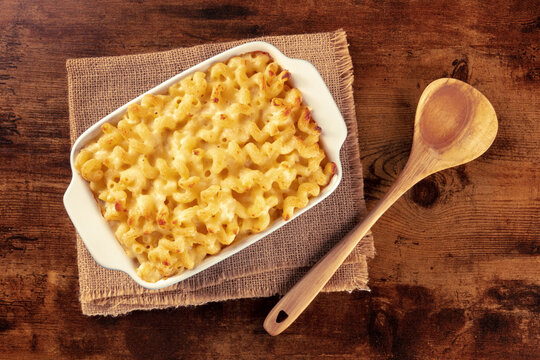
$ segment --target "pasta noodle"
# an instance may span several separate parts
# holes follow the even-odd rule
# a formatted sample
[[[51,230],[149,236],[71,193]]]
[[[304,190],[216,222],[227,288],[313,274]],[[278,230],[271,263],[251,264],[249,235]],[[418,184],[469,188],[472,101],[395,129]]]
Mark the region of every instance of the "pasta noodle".
[[[76,157],[75,166],[98,199],[102,212],[127,254],[138,261],[137,273],[143,280],[154,282],[192,268],[209,255],[217,254],[222,248],[251,234],[263,231],[278,217],[289,220],[297,209],[302,208],[326,186],[336,171],[336,165],[329,161],[319,142],[321,129],[313,119],[310,110],[303,102],[301,91],[293,87],[290,72],[282,69],[267,53],[256,52],[230,58],[226,63],[215,63],[206,73],[197,72],[170,87],[165,95],[145,95],[139,104],[132,104],[116,125],[106,123],[101,126],[102,134],[82,149]]]

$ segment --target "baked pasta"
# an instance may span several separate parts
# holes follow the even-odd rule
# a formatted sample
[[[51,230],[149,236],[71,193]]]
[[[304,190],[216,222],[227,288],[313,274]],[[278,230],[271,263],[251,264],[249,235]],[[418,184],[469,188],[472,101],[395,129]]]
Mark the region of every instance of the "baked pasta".
[[[280,217],[289,221],[296,209],[303,207],[327,185],[336,171],[336,165],[329,161],[319,142],[321,129],[312,118],[310,110],[303,102],[301,92],[293,86],[290,73],[282,69],[267,53],[255,52],[231,58],[225,63],[215,63],[206,73],[197,72],[170,87],[166,95],[145,95],[139,104],[132,104],[116,125],[105,123],[98,138],[84,147],[76,156],[75,167],[87,181],[99,204],[102,212],[127,254],[138,262],[137,274],[145,281],[154,282],[192,268],[209,255],[217,254],[222,248],[251,234],[263,231],[273,221]]]

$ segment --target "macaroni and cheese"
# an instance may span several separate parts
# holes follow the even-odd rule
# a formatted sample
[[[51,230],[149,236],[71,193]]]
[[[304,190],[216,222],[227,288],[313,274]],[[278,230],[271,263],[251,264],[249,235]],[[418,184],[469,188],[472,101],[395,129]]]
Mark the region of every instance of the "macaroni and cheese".
[[[117,124],[105,123],[101,128],[103,133],[94,141],[86,145],[76,157],[75,165],[98,199],[102,212],[127,254],[138,261],[137,275],[151,283],[193,268],[207,256],[218,253],[222,248],[251,234],[263,231],[276,218],[291,219],[295,209],[305,207],[329,182],[336,170],[335,164],[329,161],[319,142],[320,128],[312,118],[309,108],[303,103],[301,91],[293,87],[290,72],[282,69],[267,53],[255,52],[231,58],[225,63],[215,63],[206,73],[197,72],[170,87],[165,95],[145,95],[139,104],[132,104]]]

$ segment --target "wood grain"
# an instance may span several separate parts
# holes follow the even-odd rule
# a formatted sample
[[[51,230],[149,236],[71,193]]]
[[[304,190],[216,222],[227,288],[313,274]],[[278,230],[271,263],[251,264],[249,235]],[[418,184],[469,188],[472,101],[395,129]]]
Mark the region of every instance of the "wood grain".
[[[101,1],[89,2],[43,0],[38,2],[5,0],[0,15],[0,267],[0,358],[63,358],[316,359],[440,359],[445,358],[538,359],[540,344],[540,204],[539,199],[540,85],[540,4],[536,1],[448,1],[426,2],[389,1],[281,2],[183,2]],[[62,195],[70,179],[66,58],[132,54],[249,37],[335,30],[341,27],[347,31],[355,73],[354,87],[366,192],[369,208],[385,193],[405,164],[411,144],[415,106],[425,85],[439,77],[456,77],[478,88],[492,102],[499,119],[499,134],[489,151],[473,163],[430,176],[407,193],[373,227],[378,255],[370,263],[372,293],[322,294],[285,333],[274,339],[265,333],[261,323],[278,298],[241,300],[166,311],[139,312],[119,318],[86,318],[79,312],[74,230],[62,207]]]

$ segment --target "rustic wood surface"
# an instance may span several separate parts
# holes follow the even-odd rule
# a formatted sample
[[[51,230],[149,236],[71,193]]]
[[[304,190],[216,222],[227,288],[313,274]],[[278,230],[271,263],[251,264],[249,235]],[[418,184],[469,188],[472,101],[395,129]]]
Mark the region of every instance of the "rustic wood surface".
[[[0,274],[0,359],[70,358],[203,359],[443,359],[536,359],[540,357],[540,100],[540,3],[536,1],[428,1],[236,2],[221,2],[65,1],[1,1],[0,8]],[[432,176],[417,185],[392,207],[374,227],[378,256],[370,262],[372,292],[322,294],[286,332],[275,338],[265,334],[261,323],[278,298],[240,300],[165,311],[137,312],[117,318],[84,317],[79,308],[75,232],[63,208],[62,197],[70,179],[67,86],[65,63],[67,58],[130,54],[259,36],[328,31],[342,27],[347,31],[355,73],[354,88],[368,208],[373,208],[404,166],[411,144],[415,106],[424,87],[435,78],[450,76],[464,80],[481,90],[493,104],[499,119],[499,134],[492,148],[477,161]]]

